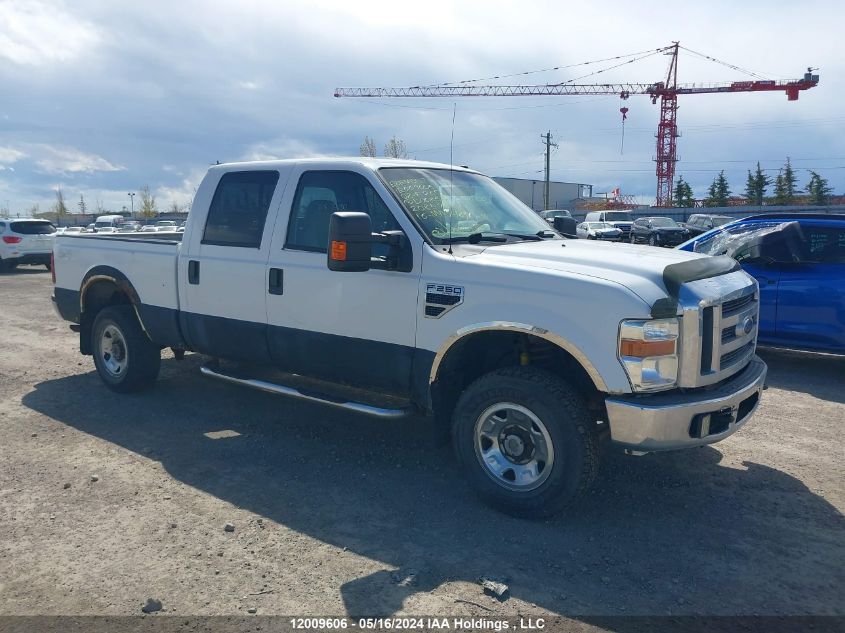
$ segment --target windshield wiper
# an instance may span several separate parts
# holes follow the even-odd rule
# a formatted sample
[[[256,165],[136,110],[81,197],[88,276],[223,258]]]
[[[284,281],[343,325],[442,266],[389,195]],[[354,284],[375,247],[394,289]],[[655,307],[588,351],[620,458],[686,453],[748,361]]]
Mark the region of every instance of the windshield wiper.
[[[505,234],[497,233],[484,233],[478,232],[467,235],[442,238],[442,244],[452,244],[462,242],[466,242],[472,244],[477,244],[483,241],[492,242],[507,242],[507,237]]]

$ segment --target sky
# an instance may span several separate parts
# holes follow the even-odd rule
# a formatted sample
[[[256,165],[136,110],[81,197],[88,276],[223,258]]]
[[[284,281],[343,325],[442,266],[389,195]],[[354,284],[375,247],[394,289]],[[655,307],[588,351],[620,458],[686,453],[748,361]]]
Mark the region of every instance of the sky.
[[[429,85],[569,66],[563,69],[501,79],[505,83],[560,83],[611,66],[614,62],[572,65],[640,51],[652,51],[679,40],[682,46],[775,79],[801,77],[809,65],[820,70],[820,85],[789,103],[782,92],[679,96],[678,171],[700,196],[723,168],[735,193],[743,192],[747,170],[759,163],[773,177],[789,155],[803,187],[814,168],[840,193],[845,193],[845,113],[842,103],[845,63],[841,45],[845,3],[830,1],[593,2],[589,3],[478,0],[413,2],[308,0],[212,2],[146,0],[142,2],[0,0],[0,207],[25,216],[33,206],[49,211],[59,187],[74,211],[82,194],[89,209],[119,210],[131,204],[128,194],[148,185],[161,209],[188,204],[209,163],[312,156],[357,155],[365,134],[375,139],[379,153],[393,135],[405,141],[410,157],[449,163],[454,120],[453,163],[468,165],[490,175],[542,179],[543,162],[542,132],[550,131],[558,145],[551,157],[551,179],[592,184],[599,193],[615,188],[653,203],[656,186],[653,161],[659,108],[646,97],[584,96],[382,99],[333,98],[335,87]],[[660,54],[583,78],[576,83],[655,82],[664,78],[669,59]],[[749,76],[681,50],[679,83],[743,81]],[[621,106],[629,108],[622,151]]]

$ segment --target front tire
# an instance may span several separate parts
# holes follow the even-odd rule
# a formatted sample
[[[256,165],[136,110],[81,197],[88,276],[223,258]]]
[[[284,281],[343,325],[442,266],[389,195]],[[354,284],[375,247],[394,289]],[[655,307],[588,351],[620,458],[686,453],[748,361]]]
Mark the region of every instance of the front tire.
[[[470,483],[481,497],[496,508],[511,515],[528,518],[542,518],[557,514],[586,492],[594,479],[598,468],[598,439],[593,427],[588,409],[579,393],[565,381],[548,371],[529,367],[512,367],[493,371],[476,380],[462,393],[453,415],[453,439],[458,458]]]
[[[649,245],[653,246],[657,246],[657,241],[654,235],[651,235],[648,240]]]
[[[97,314],[93,325],[92,344],[95,365],[99,375],[108,388],[114,391],[124,393],[139,391],[150,387],[155,381],[160,370],[161,356],[160,349],[152,343],[142,329],[131,306],[122,305],[105,308]]]

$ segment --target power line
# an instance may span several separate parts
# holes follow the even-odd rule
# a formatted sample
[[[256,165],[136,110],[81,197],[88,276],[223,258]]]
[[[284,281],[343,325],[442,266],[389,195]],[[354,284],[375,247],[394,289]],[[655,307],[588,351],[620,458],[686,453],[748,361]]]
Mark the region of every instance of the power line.
[[[629,54],[609,57],[601,59],[566,65],[557,66],[543,69],[526,71],[509,74],[499,75],[475,79],[471,79],[452,82],[446,82],[430,84],[426,87],[443,86],[449,86],[508,78],[555,71],[609,61],[634,57],[648,53],[655,54],[667,50],[667,47],[657,49],[649,49]]]

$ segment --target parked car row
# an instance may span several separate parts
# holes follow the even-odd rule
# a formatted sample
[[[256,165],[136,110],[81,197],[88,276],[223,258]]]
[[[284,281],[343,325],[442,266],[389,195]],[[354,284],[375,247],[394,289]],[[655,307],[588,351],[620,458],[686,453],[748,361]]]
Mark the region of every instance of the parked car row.
[[[692,214],[685,223],[680,223],[670,218],[663,216],[642,217],[634,220],[628,211],[606,211],[587,212],[583,222],[576,225],[572,235],[580,238],[618,242],[643,243],[655,246],[674,247],[692,237],[731,221],[731,217],[707,214]],[[557,209],[540,212],[540,216],[559,231],[566,225],[566,221],[575,222],[568,210]]]
[[[159,221],[154,224],[144,225],[136,221],[127,221],[115,222],[110,220],[104,221],[98,218],[97,221],[86,226],[79,226],[59,227],[56,234],[113,233],[158,232],[184,232],[186,221],[179,223],[169,220],[165,220]],[[122,220],[124,216],[114,216]]]

